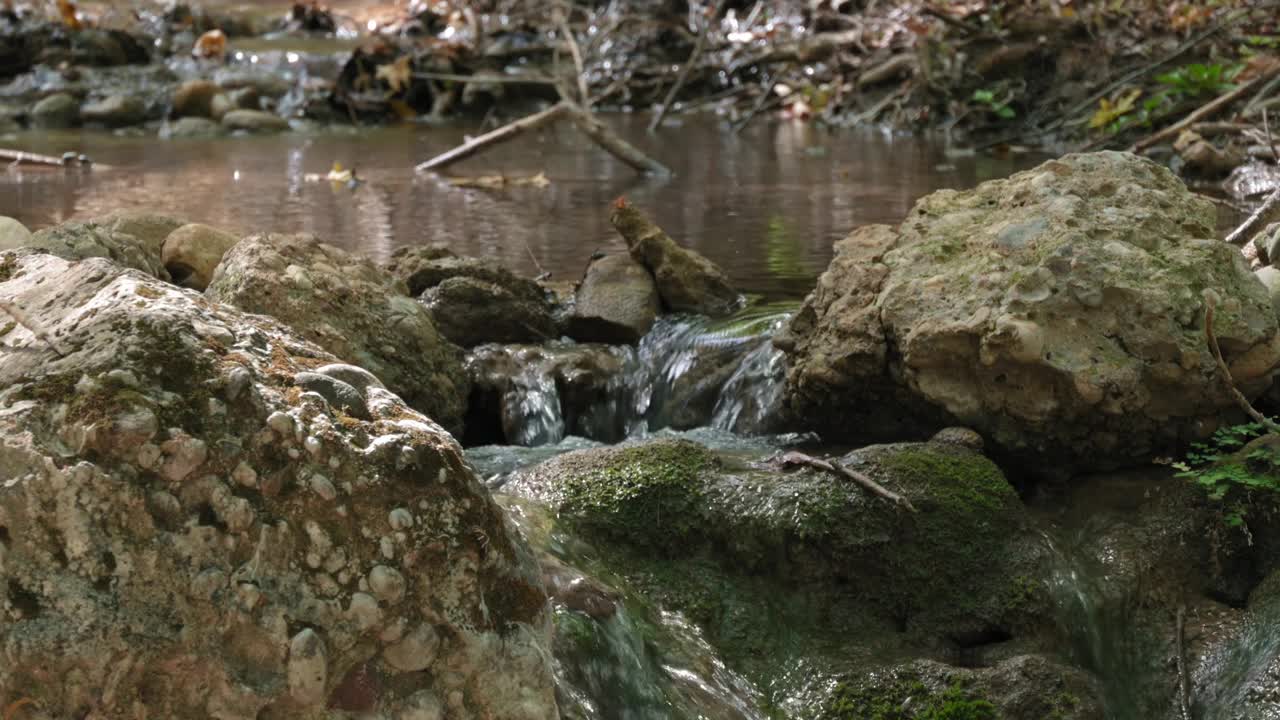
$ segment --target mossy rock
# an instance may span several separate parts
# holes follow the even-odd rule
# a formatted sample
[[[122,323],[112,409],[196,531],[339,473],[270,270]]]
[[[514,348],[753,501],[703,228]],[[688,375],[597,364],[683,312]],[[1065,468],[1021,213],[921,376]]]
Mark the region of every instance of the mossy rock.
[[[640,549],[666,554],[677,552],[699,536],[707,518],[704,496],[708,482],[713,480],[720,463],[716,456],[704,447],[685,440],[660,440],[608,448],[583,450],[559,456],[514,479],[510,489],[551,503],[563,523],[586,536],[618,542]]]

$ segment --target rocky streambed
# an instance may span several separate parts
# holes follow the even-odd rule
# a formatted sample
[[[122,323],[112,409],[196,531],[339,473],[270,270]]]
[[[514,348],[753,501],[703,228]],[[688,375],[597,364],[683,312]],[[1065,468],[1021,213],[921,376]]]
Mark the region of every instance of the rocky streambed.
[[[627,248],[592,260],[578,283],[541,282],[437,245],[404,249],[382,266],[311,236],[263,232],[246,236],[135,211],[31,231],[0,218],[0,703],[13,718],[699,718],[896,719],[1275,718],[1277,528],[1267,436],[1215,462],[1250,469],[1255,485],[1211,495],[1162,464],[1244,417],[1205,339],[1206,308],[1236,388],[1265,407],[1280,360],[1280,330],[1268,286],[1215,232],[1214,211],[1163,168],[1128,154],[1068,155],[1002,181],[926,196],[900,225],[855,229],[803,303],[764,304],[738,296],[725,275],[622,202],[608,211]]]

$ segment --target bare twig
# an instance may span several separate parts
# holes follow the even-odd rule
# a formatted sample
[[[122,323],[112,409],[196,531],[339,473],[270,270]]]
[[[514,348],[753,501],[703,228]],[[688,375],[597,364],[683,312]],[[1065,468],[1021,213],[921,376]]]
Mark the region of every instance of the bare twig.
[[[481,74],[467,75],[425,71],[421,72],[415,72],[411,75],[416,78],[467,83],[535,84],[540,85],[555,85],[557,81],[553,78],[542,75],[517,75]]]
[[[707,21],[698,36],[691,54],[680,71],[662,103],[655,114],[648,128],[648,132],[654,132],[660,125],[669,108],[674,101],[679,91],[684,85],[692,69],[698,62],[705,46],[707,39],[711,32],[719,15],[720,9],[720,4],[717,0],[713,5]]]
[[[1185,605],[1179,605],[1176,615],[1176,642],[1177,656],[1176,660],[1179,684],[1179,707],[1181,720],[1191,720],[1190,703],[1190,685],[1186,662],[1184,642],[1185,642]]]
[[[1277,147],[1269,126],[1269,122],[1267,109],[1264,108],[1262,114],[1265,135],[1269,146],[1271,150],[1273,158],[1280,158],[1280,152],[1277,152]]]
[[[65,358],[66,354],[62,352],[52,338],[31,319],[16,303],[0,300],[0,311],[10,316],[20,325],[29,331],[32,335],[45,344],[60,358]]]
[[[563,35],[569,47],[573,61],[577,78],[578,102],[589,108],[590,99],[582,52],[570,27],[567,20],[567,13],[559,9],[554,13],[559,33]]]
[[[917,511],[908,499],[887,489],[864,474],[857,472],[839,464],[817,458],[795,451],[783,454],[780,458],[781,464],[808,466],[845,477],[872,494],[887,500],[913,513]]]
[[[734,133],[738,133],[745,128],[764,107],[766,103],[773,94],[773,90],[776,83],[776,76],[767,79],[760,87],[762,91],[756,102],[745,116],[736,123],[732,128]]]
[[[1232,103],[1263,85],[1280,72],[1280,68],[1273,68],[1241,86],[1214,99],[1188,115],[1182,120],[1136,142],[1128,151],[1135,153],[1176,136],[1183,130],[1197,122],[1220,111]]]
[[[1243,245],[1250,240],[1252,231],[1265,222],[1280,206],[1280,187],[1270,194],[1262,204],[1242,223],[1225,238],[1225,242],[1237,245]]]
[[[505,142],[531,130],[539,128],[557,120],[570,111],[570,104],[562,102],[546,110],[522,118],[476,138],[472,139],[453,149],[418,165],[415,170],[419,172],[441,169],[472,156],[493,146]]]
[[[1254,408],[1246,397],[1237,388],[1231,375],[1230,370],[1224,359],[1213,328],[1216,299],[1216,292],[1206,289],[1203,295],[1206,307],[1205,314],[1205,333],[1211,352],[1222,375],[1228,390],[1234,400],[1241,410],[1272,433],[1280,433],[1280,426]]]

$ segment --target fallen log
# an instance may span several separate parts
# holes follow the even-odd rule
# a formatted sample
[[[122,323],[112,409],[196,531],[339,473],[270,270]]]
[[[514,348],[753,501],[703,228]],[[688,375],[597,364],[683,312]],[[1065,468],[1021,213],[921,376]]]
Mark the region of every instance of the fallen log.
[[[807,455],[803,453],[792,451],[782,455],[779,459],[784,466],[808,466],[847,478],[865,490],[875,495],[891,502],[913,513],[918,511],[908,499],[887,489],[864,474],[855,471],[841,465]]]
[[[6,162],[11,165],[35,165],[53,167],[88,167],[93,164],[82,156],[71,156],[57,157],[22,151],[0,148],[0,162]]]

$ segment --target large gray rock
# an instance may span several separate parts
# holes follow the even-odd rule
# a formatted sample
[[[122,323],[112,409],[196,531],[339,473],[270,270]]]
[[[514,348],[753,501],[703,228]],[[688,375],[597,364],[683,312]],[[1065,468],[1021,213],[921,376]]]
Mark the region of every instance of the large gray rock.
[[[557,337],[558,331],[550,303],[535,285],[535,294],[518,294],[505,287],[471,277],[459,276],[450,278],[423,293],[420,300],[430,312],[439,331],[451,341],[466,348],[486,343],[539,342]]]
[[[407,290],[367,261],[306,235],[268,235],[254,235],[240,241],[224,256],[206,293],[210,298],[252,312],[274,316],[345,361],[367,369],[410,404],[452,432],[461,433],[469,383],[462,365],[462,351],[440,336],[424,306],[407,296]]]
[[[165,241],[171,232],[189,223],[187,220],[142,209],[119,210],[94,218],[90,222],[109,227],[113,230],[131,235],[141,242],[150,252],[161,254]]]
[[[31,109],[31,123],[33,127],[40,129],[63,129],[72,127],[79,123],[80,115],[80,106],[78,100],[66,93],[56,93],[40,100]]]
[[[405,283],[411,295],[416,296],[452,278],[465,277],[500,286],[517,297],[532,300],[544,300],[545,293],[536,281],[519,276],[496,263],[476,258],[457,256],[441,244],[399,249],[393,253],[386,267],[391,274]]]
[[[1216,239],[1215,206],[1188,191],[1168,170],[1130,154],[1110,152],[1069,156],[966,192],[940,191],[922,199],[900,227],[865,226],[837,244],[835,259],[777,344],[788,353],[787,394],[791,409],[830,439],[919,434],[953,423],[975,427],[1004,450],[1084,468],[1142,462],[1158,452],[1211,431],[1235,405],[1204,342],[1205,288],[1219,294],[1215,329],[1238,387],[1251,398],[1265,390],[1280,359],[1280,334],[1266,289],[1250,272],[1237,249]]]
[[[111,128],[122,127],[139,124],[146,119],[147,109],[146,103],[141,99],[133,95],[117,94],[84,105],[80,111],[82,120],[87,123],[97,123]]]
[[[141,270],[166,281],[169,277],[161,262],[159,245],[150,237],[141,237],[126,231],[128,224],[122,224],[120,216],[105,216],[101,218],[82,221],[74,221],[43,229],[33,234],[27,246],[42,249],[66,259],[81,259],[93,257],[108,258],[121,265]]]
[[[211,281],[216,268],[224,256],[239,240],[237,236],[203,224],[193,223],[178,228],[167,236],[162,249],[162,262],[175,283],[201,291],[205,290]]]
[[[609,255],[593,261],[576,293],[574,313],[569,320],[568,334],[579,341],[635,344],[648,332],[656,320],[659,309],[659,296],[652,276],[644,267],[625,255]]]
[[[664,306],[668,311],[697,313],[713,316],[730,315],[740,304],[739,295],[721,269],[704,256],[692,250],[680,247],[673,239],[632,205],[621,200],[613,206],[610,220],[626,242],[632,257],[652,272]]]
[[[371,387],[365,391],[372,421],[340,413],[319,394],[294,386],[292,379],[336,358],[268,318],[239,312],[97,258],[73,263],[45,254],[10,254],[0,297],[26,309],[30,323],[58,342],[58,353],[22,326],[5,327],[0,375],[0,672],[0,688],[19,688],[40,717],[74,717],[90,706],[102,717],[241,718],[286,717],[319,720],[336,712],[404,718],[447,705],[451,717],[548,720],[557,716],[549,657],[546,601],[534,562],[464,463],[457,443],[390,392]]]
[[[163,126],[160,131],[160,136],[165,139],[209,138],[225,134],[226,130],[217,122],[208,118],[200,117],[182,117]]]

